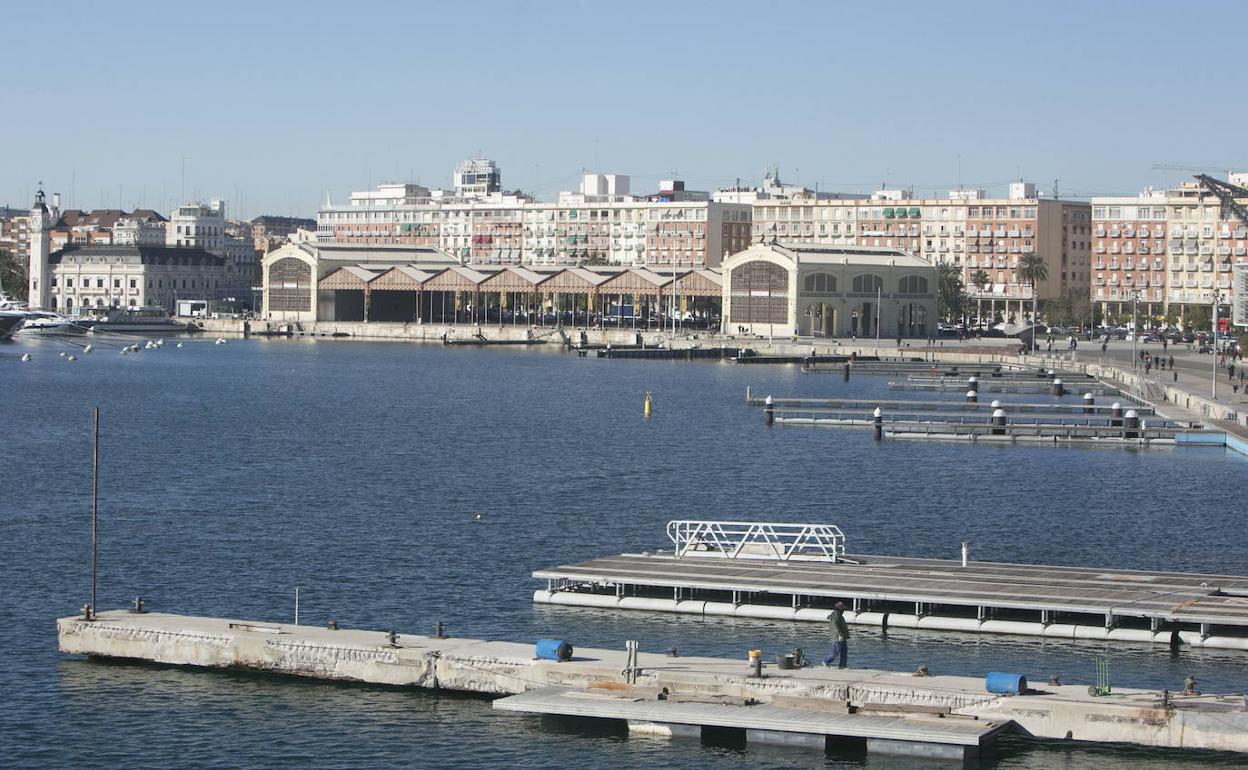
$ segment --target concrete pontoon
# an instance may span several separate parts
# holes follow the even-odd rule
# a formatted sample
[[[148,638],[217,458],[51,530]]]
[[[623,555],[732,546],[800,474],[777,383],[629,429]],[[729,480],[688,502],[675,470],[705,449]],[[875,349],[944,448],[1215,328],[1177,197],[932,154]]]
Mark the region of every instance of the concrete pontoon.
[[[843,533],[826,525],[698,521],[675,521],[668,524],[674,551],[610,556],[533,572],[548,585],[533,594],[536,603],[777,620],[827,622],[834,602],[845,601],[847,622],[893,628],[1027,635],[1048,638],[1160,643],[1248,651],[1248,576],[982,562],[845,554]]]

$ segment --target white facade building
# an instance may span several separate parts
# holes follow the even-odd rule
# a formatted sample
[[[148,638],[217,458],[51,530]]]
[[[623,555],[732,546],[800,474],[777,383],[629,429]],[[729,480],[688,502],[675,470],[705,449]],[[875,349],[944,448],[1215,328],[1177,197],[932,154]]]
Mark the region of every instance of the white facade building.
[[[166,237],[165,244],[169,246],[197,248],[215,252],[219,252],[223,249],[225,237],[226,213],[225,203],[220,200],[213,200],[207,204],[195,203],[180,206],[173,211],[166,227]]]
[[[155,246],[166,245],[166,222],[157,220],[134,217],[125,217],[118,220],[112,229],[112,241],[113,245],[138,246]]]

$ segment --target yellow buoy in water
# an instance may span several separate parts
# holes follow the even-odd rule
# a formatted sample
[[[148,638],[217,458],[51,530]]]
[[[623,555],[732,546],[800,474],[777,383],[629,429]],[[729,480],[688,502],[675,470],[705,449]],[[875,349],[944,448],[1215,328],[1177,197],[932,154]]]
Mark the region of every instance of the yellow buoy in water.
[[[644,398],[644,417],[650,417],[652,412],[652,396],[651,392],[647,391]]]

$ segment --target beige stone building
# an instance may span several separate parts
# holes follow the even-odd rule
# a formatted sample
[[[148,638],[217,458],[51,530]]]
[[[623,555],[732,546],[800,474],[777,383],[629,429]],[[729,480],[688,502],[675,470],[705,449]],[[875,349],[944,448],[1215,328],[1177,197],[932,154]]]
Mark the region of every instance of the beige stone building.
[[[730,333],[749,333],[781,336],[804,335],[843,338],[876,336],[878,327],[880,337],[924,337],[935,332],[937,305],[936,269],[927,261],[897,248],[760,243],[731,256],[722,263],[723,330]]]

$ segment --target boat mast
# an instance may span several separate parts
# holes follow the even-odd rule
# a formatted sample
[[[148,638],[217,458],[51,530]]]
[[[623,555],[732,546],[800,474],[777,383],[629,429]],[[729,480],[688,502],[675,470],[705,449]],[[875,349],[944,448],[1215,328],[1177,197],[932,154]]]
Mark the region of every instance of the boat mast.
[[[98,550],[98,478],[99,456],[99,407],[95,406],[93,410],[93,452],[92,477],[91,543],[91,578],[89,611],[86,618],[93,621],[96,617]]]

